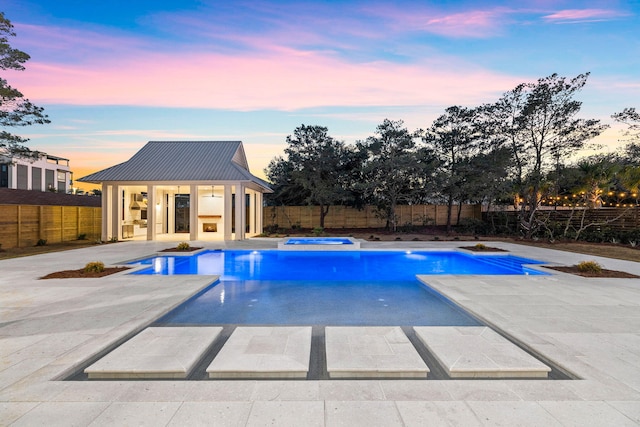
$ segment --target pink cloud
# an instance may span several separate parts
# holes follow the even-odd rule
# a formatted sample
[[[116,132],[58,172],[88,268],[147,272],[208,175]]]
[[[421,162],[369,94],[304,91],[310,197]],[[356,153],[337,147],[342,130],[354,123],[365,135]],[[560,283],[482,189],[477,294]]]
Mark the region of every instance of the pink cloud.
[[[513,11],[503,8],[496,8],[485,10],[470,10],[457,13],[446,13],[425,8],[418,8],[411,10],[385,6],[367,9],[367,13],[378,17],[389,22],[394,29],[399,32],[414,31],[422,31],[449,37],[458,38],[462,37],[479,38],[490,37],[500,32],[506,21],[506,16]]]
[[[416,64],[398,64],[382,61],[363,63],[352,63],[321,53],[282,49],[278,52],[267,52],[261,56],[250,56],[215,54],[174,53],[170,54],[140,52],[130,57],[107,60],[82,66],[36,62],[31,62],[26,72],[11,73],[8,80],[35,102],[92,105],[134,105],[214,108],[241,110],[269,109],[288,110],[321,106],[362,106],[473,103],[490,101],[498,94],[511,88],[521,80],[484,70],[457,61],[427,62]]]
[[[492,10],[494,11],[472,11],[448,15],[427,19],[423,28],[428,31],[436,34],[453,37],[486,37],[495,34],[501,27],[501,22],[503,15],[502,11]]]
[[[557,23],[570,23],[590,21],[596,21],[609,19],[621,16],[624,14],[611,10],[603,9],[567,9],[550,14],[543,17],[546,21]]]
[[[43,51],[50,55],[57,55],[74,56],[81,60],[89,56],[93,57],[105,54],[143,48],[144,44],[141,39],[122,34],[118,35],[96,29],[89,30],[76,28],[34,25],[19,23],[14,23],[18,37],[15,41],[21,49],[31,52]],[[39,59],[34,56],[34,60]]]

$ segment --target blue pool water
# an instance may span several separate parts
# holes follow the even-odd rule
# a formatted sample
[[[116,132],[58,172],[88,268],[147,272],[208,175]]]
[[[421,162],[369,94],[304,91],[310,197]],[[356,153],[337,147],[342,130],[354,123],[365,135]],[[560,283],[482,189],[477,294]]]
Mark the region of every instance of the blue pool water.
[[[166,256],[149,258],[131,263],[150,266],[131,274],[152,274],[161,275],[184,274],[221,275],[221,280],[165,316],[158,323],[176,325],[198,324],[287,325],[369,325],[373,326],[410,325],[418,326],[441,325],[455,326],[478,325],[476,320],[432,290],[424,286],[415,278],[416,274],[457,274],[466,275],[545,274],[522,266],[522,264],[541,264],[537,261],[511,256],[473,256],[457,252],[367,251],[332,252],[310,251],[300,252],[266,251],[207,251],[194,256]]]
[[[332,280],[363,281],[414,280],[416,274],[497,275],[538,275],[544,273],[524,267],[523,264],[540,264],[539,261],[512,256],[475,256],[457,252],[383,251],[348,251],[336,252],[314,251],[206,251],[193,256],[160,256],[137,261],[131,264],[149,265],[149,268],[131,274],[155,274],[166,275],[185,274],[220,275],[222,280]]]

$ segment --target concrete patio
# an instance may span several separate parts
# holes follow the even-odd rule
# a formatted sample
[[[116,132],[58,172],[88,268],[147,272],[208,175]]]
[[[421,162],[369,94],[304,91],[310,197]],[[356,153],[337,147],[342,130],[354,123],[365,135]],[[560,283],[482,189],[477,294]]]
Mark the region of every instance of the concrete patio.
[[[579,380],[529,379],[363,379],[299,380],[214,379],[194,381],[176,380],[112,380],[60,381],[80,368],[101,358],[109,349],[148,327],[153,321],[217,279],[211,276],[130,276],[122,273],[98,279],[37,280],[45,274],[65,269],[78,269],[93,260],[113,264],[155,253],[170,246],[167,242],[125,242],[75,250],[0,261],[0,425],[106,425],[279,425],[304,426],[365,425],[369,426],[420,425],[565,425],[640,426],[640,279],[587,279],[558,272],[548,276],[420,276],[422,281],[527,348],[531,349]],[[630,262],[497,242],[488,242],[518,255],[565,266],[584,260],[596,260],[606,268],[640,274],[640,262]],[[363,242],[362,249],[454,249],[462,244],[458,242]],[[278,240],[253,239],[239,242],[200,242],[208,248],[276,249]]]

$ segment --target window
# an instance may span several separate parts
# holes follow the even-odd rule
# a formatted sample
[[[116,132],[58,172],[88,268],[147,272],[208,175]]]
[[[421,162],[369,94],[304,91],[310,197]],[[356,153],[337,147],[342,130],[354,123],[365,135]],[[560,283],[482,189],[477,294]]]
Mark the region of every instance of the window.
[[[8,188],[9,185],[8,166],[7,164],[0,164],[0,188]]]
[[[24,189],[24,190],[28,189],[28,166],[24,165],[17,165],[17,183],[16,188],[19,189]]]

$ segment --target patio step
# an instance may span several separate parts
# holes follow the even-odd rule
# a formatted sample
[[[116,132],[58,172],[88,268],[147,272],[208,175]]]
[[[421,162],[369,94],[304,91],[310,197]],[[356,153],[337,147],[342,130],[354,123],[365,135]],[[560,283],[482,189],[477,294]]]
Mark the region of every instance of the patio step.
[[[84,370],[90,379],[185,379],[203,356],[222,330],[222,327],[149,327]]]
[[[325,327],[325,337],[327,372],[331,378],[426,378],[429,373],[429,369],[400,327]]]
[[[417,336],[433,354],[452,378],[546,378],[551,369],[488,327],[466,327],[430,326],[428,327],[414,327]]]
[[[206,370],[210,378],[306,378],[309,370],[309,364],[311,349],[312,327],[237,327],[221,350]]]

